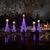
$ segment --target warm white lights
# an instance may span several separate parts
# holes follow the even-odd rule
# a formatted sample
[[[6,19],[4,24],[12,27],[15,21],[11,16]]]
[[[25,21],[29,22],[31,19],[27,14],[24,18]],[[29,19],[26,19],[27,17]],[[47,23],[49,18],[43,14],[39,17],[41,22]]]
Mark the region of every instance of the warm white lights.
[[[33,21],[33,24],[35,24],[35,21]]]
[[[13,21],[13,24],[15,24],[15,21]]]
[[[6,22],[10,21],[8,20],[10,19],[6,19]]]
[[[23,17],[25,17],[25,14],[23,14]]]
[[[37,21],[40,22],[40,20]]]

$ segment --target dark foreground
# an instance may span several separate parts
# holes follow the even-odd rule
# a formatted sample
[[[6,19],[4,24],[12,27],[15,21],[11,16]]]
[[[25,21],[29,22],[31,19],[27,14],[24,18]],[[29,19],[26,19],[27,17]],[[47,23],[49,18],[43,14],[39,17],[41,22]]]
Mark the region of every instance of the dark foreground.
[[[9,42],[5,44],[4,39],[3,37],[2,39],[0,35],[0,49],[4,49],[9,50],[9,49],[13,50],[11,49],[16,50],[14,49],[19,50],[38,50],[43,49],[44,50],[45,49],[50,50],[50,39],[49,41],[50,37],[48,40],[48,41],[43,38],[45,40],[41,40],[38,42],[34,41],[36,40],[33,41],[30,36],[27,40],[23,41],[20,39],[20,36],[17,37],[15,41],[11,40],[11,37],[9,41]]]
[[[19,50],[33,50],[38,49],[36,50],[45,49],[49,49],[50,50],[50,44],[48,43],[43,44],[45,45],[40,45],[37,43],[36,45],[32,44],[25,44],[12,42],[11,43],[4,45],[6,44],[0,44],[0,49],[7,49],[5,50],[9,49],[13,49],[14,50],[14,49]]]

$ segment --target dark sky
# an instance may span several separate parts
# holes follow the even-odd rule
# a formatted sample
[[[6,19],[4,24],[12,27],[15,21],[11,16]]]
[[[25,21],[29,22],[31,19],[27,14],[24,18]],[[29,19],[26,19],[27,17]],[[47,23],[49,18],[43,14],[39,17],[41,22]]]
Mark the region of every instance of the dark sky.
[[[50,21],[50,0],[45,0],[46,2],[46,4],[42,7],[38,9],[33,11],[33,16],[37,14],[38,13],[41,17],[41,19],[47,19],[48,20],[49,19]]]
[[[50,12],[50,0],[46,0],[46,5],[45,3],[44,7],[38,9],[34,11],[35,15],[37,11],[40,15],[41,16],[47,15],[45,14],[49,12]]]
[[[41,1],[41,2],[39,2],[39,3],[42,3],[43,4],[42,2],[45,2],[44,6],[42,6],[42,7],[38,8],[38,6],[37,5],[35,5],[35,3],[38,3],[38,2],[37,2],[34,0],[34,3],[33,4],[34,6],[31,7],[31,6],[30,7],[28,5],[32,3],[29,3],[29,0],[25,0],[23,1],[23,0],[18,0],[18,2],[16,2],[16,10],[18,13],[22,13],[23,12],[23,9],[25,11],[24,9],[25,7],[24,7],[24,2],[26,2],[26,5],[27,5],[26,7],[28,8],[26,9],[26,12],[28,10],[28,13],[29,11],[32,13],[33,16],[36,15],[38,13],[40,16],[45,16],[46,15],[47,16],[48,14],[50,14],[50,0],[38,0],[38,1]],[[7,7],[9,7],[9,10],[11,8],[15,9],[15,0],[0,0],[0,16],[2,13],[5,13],[7,11]],[[6,10],[5,7],[6,7]],[[17,1],[17,0],[16,0]],[[31,1],[31,0],[30,0]],[[33,0],[32,1],[33,1]],[[27,1],[28,1],[28,2]],[[28,3],[28,4],[27,3]],[[39,4],[40,5],[40,4]],[[6,6],[7,6],[7,7]],[[28,7],[27,7],[28,6]],[[30,9],[29,9],[30,8]],[[29,9],[29,10],[28,9]],[[31,11],[32,10],[32,11]]]

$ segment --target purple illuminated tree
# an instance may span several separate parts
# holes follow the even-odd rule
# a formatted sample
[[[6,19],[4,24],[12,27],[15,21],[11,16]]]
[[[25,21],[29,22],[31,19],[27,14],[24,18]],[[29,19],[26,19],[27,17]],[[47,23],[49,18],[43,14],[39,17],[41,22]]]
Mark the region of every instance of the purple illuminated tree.
[[[33,25],[32,32],[36,32],[35,22],[33,20]],[[36,40],[36,35],[34,33],[33,38],[33,40]]]
[[[40,25],[40,20],[38,20],[38,24],[37,29],[39,32],[42,32]]]
[[[27,31],[25,19],[25,15],[23,13],[23,19],[21,27],[21,32],[25,31],[26,32]]]
[[[33,20],[33,25],[32,32],[35,32],[36,31],[35,22]]]
[[[16,30],[15,21],[13,21],[13,25],[12,32],[16,32]]]
[[[6,21],[5,32],[9,32],[10,31],[8,21],[10,20],[6,19]]]

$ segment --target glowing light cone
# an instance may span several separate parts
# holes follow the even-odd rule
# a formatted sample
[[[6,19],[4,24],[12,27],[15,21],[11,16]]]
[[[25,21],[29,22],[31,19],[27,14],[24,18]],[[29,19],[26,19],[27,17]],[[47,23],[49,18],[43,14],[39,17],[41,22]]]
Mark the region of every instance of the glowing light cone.
[[[10,31],[8,21],[10,20],[6,19],[6,21],[5,32],[9,32]]]
[[[42,31],[40,25],[40,20],[38,20],[38,24],[37,29],[40,33]]]
[[[35,32],[36,31],[35,22],[33,20],[33,25],[32,32]]]
[[[21,28],[21,32],[25,31],[26,33],[27,30],[25,20],[25,15],[23,13],[23,19]]]
[[[13,21],[13,27],[12,32],[16,32],[16,30],[15,21]]]

